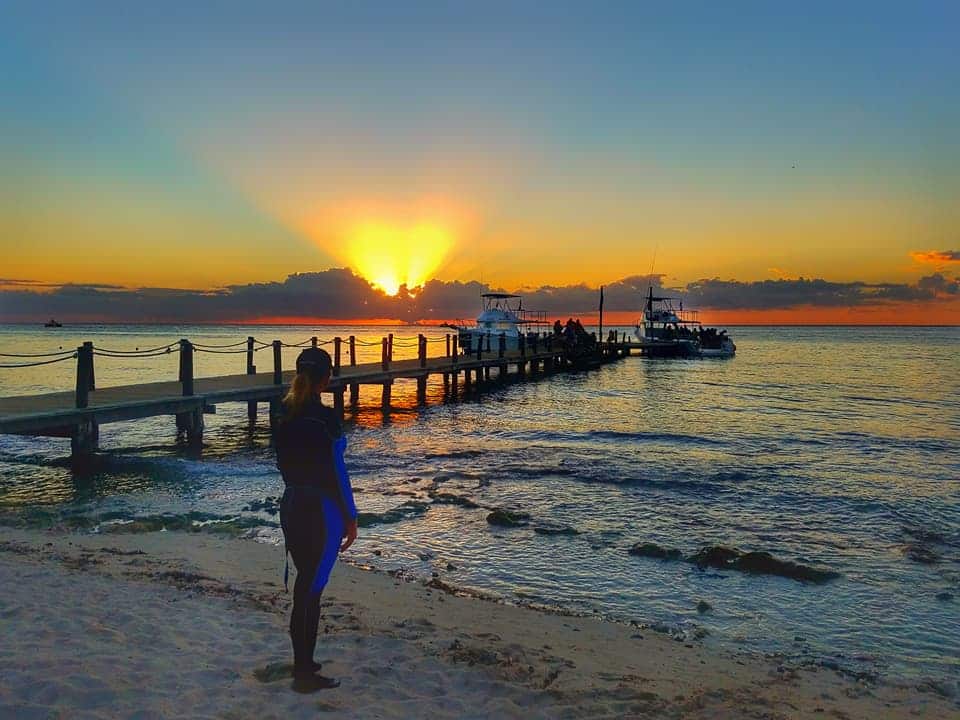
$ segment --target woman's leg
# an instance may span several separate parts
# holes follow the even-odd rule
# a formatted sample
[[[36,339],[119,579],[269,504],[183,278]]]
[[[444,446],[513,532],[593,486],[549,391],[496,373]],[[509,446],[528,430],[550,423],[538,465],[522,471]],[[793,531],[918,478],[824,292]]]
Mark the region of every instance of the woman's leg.
[[[311,587],[321,562],[321,555],[316,553],[312,548],[305,548],[290,547],[290,553],[297,571],[293,594],[293,604],[290,621],[290,634],[294,655],[294,672],[313,672],[313,655],[317,638],[320,615],[320,605],[321,593],[312,592]]]

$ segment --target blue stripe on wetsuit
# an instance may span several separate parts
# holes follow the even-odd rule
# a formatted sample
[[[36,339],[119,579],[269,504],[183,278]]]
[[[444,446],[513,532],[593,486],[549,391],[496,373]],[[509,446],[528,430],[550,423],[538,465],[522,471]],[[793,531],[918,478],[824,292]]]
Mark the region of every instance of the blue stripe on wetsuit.
[[[326,535],[321,559],[311,587],[311,593],[321,593],[325,587],[336,562],[341,542],[346,533],[346,521],[356,519],[357,513],[344,457],[347,442],[344,435],[334,440],[333,453],[338,479],[338,487],[341,495],[340,502],[326,497],[322,501]]]

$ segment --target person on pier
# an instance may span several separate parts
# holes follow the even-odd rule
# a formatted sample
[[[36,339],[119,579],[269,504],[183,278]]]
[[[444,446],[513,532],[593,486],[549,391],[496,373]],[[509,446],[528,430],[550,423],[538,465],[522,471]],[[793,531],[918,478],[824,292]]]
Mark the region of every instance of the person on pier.
[[[350,547],[357,538],[357,512],[343,455],[347,444],[339,418],[334,409],[321,405],[321,392],[328,386],[332,365],[330,355],[322,349],[311,348],[303,351],[297,359],[296,374],[274,425],[273,438],[277,461],[285,486],[280,506],[280,519],[286,546],[297,572],[289,629],[294,653],[293,688],[300,693],[338,686],[338,681],[319,675],[320,666],[313,658],[318,632],[321,596],[339,553]]]

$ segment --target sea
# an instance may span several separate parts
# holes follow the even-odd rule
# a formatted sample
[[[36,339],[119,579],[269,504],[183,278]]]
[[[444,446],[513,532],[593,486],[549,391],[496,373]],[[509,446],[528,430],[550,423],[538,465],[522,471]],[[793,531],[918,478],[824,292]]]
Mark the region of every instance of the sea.
[[[731,327],[738,353],[731,359],[652,359],[633,356],[592,371],[562,372],[521,382],[497,382],[450,397],[439,378],[431,379],[425,404],[418,404],[413,380],[395,383],[390,412],[382,412],[378,387],[361,387],[359,408],[347,410],[348,462],[361,516],[360,538],[345,559],[413,579],[437,576],[445,583],[510,602],[590,615],[742,652],[777,655],[785,664],[826,666],[867,677],[925,683],[956,693],[960,666],[960,328],[872,327]],[[208,414],[201,450],[177,443],[174,418],[162,417],[102,426],[100,455],[90,470],[73,471],[68,439],[0,436],[0,523],[41,527],[60,526],[91,533],[177,529],[234,534],[277,545],[277,581],[284,565],[276,505],[283,486],[274,462],[266,407],[251,424],[245,403],[233,403]],[[197,377],[245,372],[244,339],[284,341],[283,365],[290,368],[302,343],[355,335],[359,362],[379,360],[381,337],[393,332],[396,358],[416,356],[416,334],[427,334],[431,355],[444,352],[444,328],[373,327],[77,325],[58,329],[0,325],[0,366],[47,360],[8,356],[67,351],[88,340],[98,348],[95,367],[97,386],[177,379],[177,356],[158,349],[183,337],[217,352],[197,352]],[[700,550],[719,547],[770,554],[774,559],[837,573],[825,583],[707,566],[691,561]],[[43,365],[0,368],[0,397],[74,389],[75,363],[71,360]],[[491,524],[487,519],[496,508],[522,514],[514,527]],[[255,354],[259,372],[272,371],[270,348]],[[646,556],[629,552],[646,542]]]

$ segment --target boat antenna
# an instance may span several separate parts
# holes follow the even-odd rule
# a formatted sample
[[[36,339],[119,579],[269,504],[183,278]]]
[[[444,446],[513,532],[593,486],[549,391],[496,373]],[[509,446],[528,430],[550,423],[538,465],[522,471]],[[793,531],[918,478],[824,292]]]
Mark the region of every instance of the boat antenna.
[[[652,278],[654,270],[656,259],[658,247],[658,241],[655,245],[652,257],[651,265],[650,270],[648,277]]]

